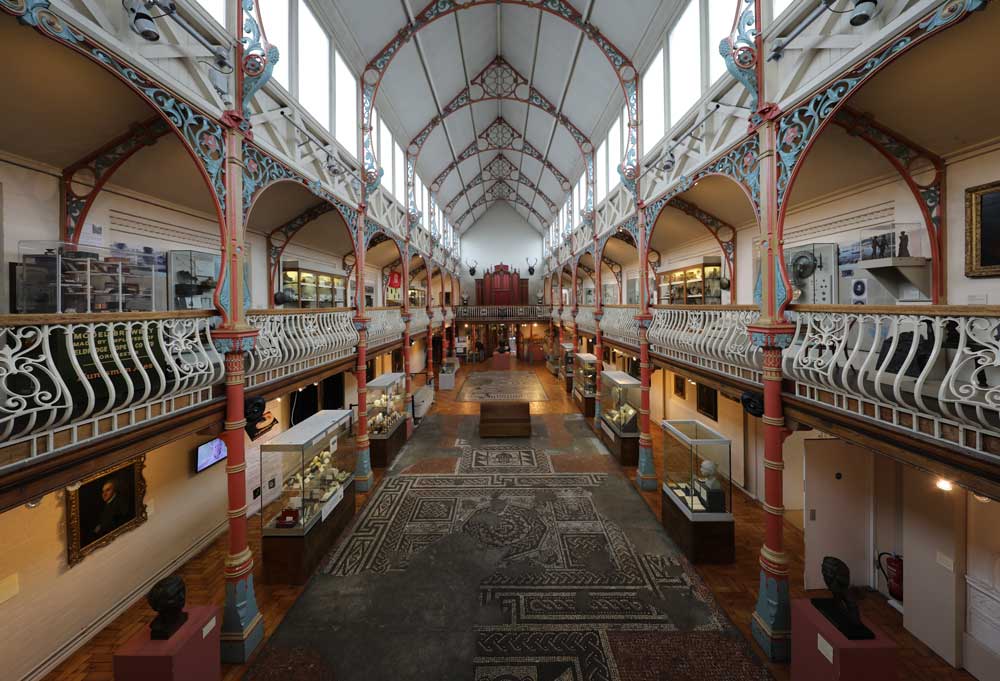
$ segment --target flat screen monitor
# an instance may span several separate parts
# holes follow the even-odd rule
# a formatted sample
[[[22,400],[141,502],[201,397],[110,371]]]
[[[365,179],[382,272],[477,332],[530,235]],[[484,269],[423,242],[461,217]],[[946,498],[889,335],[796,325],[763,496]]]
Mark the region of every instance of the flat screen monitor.
[[[196,455],[195,468],[195,472],[201,472],[213,465],[223,460],[227,457],[227,449],[224,441],[217,438],[198,447]]]

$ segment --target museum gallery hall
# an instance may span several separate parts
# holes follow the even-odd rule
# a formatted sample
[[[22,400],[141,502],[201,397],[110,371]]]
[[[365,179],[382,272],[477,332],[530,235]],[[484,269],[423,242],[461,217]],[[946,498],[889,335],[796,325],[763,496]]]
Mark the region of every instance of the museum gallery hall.
[[[1000,33],[1000,6],[985,0],[0,0],[0,663],[3,681],[1000,681],[1000,98],[992,49]]]

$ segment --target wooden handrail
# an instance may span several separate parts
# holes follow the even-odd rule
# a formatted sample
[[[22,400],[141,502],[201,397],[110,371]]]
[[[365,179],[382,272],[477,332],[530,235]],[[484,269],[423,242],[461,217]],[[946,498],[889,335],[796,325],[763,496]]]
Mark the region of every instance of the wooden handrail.
[[[364,310],[367,312],[383,311],[392,310],[397,310],[402,311],[403,307],[400,305],[398,306],[369,307]]]
[[[722,305],[707,304],[703,305],[650,305],[650,309],[675,310],[681,310],[702,311],[706,310],[721,311],[749,311],[760,310],[759,306],[750,304],[734,305]]]
[[[944,305],[911,305],[889,306],[855,305],[790,305],[789,310],[797,312],[828,313],[883,314],[906,316],[906,315],[955,316],[982,316],[993,317],[1000,316],[1000,306],[994,305],[975,305],[966,306]]]
[[[305,314],[326,313],[353,312],[356,308],[344,307],[339,307],[335,308],[293,308],[271,309],[253,309],[246,312],[247,315],[284,315]]]
[[[36,314],[14,314],[0,315],[0,327],[34,326],[51,325],[62,325],[86,323],[101,323],[139,321],[149,321],[175,319],[210,318],[219,314],[214,310],[176,310],[170,311],[102,313],[103,312],[60,314],[56,313]]]

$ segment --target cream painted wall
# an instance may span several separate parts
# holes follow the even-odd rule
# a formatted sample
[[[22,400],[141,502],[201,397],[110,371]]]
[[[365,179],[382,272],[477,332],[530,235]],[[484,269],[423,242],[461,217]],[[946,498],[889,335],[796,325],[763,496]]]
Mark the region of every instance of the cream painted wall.
[[[520,276],[529,278],[529,301],[533,304],[543,285],[541,261],[542,235],[525,220],[521,215],[505,202],[501,201],[495,204],[461,236],[461,244],[463,264],[461,268],[461,290],[469,295],[470,304],[475,304],[475,278],[481,278],[485,270],[494,265],[503,263],[520,270]],[[537,260],[536,275],[528,277],[526,258]],[[476,277],[470,276],[464,263],[478,261]]]
[[[190,436],[148,453],[145,470],[148,521],[69,568],[66,559],[65,496],[63,492],[47,494],[36,508],[19,507],[0,515],[0,536],[4,537],[4,551],[0,553],[0,581],[16,574],[20,592],[0,605],[0,660],[4,660],[4,679],[25,679],[48,669],[47,661],[54,662],[101,629],[116,613],[144,595],[153,581],[169,573],[226,527],[226,498],[225,465],[217,465],[200,474],[191,473],[193,450],[210,438]]]

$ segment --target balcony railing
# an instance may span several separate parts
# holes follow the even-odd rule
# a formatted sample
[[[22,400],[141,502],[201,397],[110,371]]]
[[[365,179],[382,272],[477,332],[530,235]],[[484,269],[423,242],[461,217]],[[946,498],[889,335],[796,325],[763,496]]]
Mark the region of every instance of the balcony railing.
[[[866,418],[873,419],[974,450],[1000,463],[1000,308],[921,307],[800,306],[793,310],[797,330],[792,344],[784,355],[784,374],[794,380],[796,396]]]
[[[759,308],[752,306],[660,306],[652,308],[653,317],[648,333],[651,352],[681,362],[756,383],[761,382],[761,351],[751,344],[747,327],[759,317]]]
[[[455,318],[455,312],[454,308],[450,307],[446,307],[444,313],[444,320],[446,324],[450,324]]]
[[[639,324],[635,318],[639,313],[639,306],[605,305],[603,309],[603,314],[600,325],[603,338],[618,343],[638,347],[639,343]]]
[[[459,320],[468,321],[494,321],[517,320],[537,320],[548,319],[550,315],[550,310],[548,306],[530,305],[525,306],[513,305],[493,305],[489,306],[461,306],[456,309],[456,316]]]
[[[254,350],[248,354],[247,365],[248,386],[255,386],[350,356],[355,352],[359,336],[353,324],[354,310],[349,308],[323,308],[319,309],[270,310],[250,310],[247,315],[247,322],[259,331]]]
[[[372,348],[401,340],[405,327],[401,314],[403,309],[399,307],[386,307],[382,308],[371,308],[365,311],[369,320],[367,327],[367,347]]]
[[[596,321],[594,317],[595,306],[579,306],[576,318],[576,325],[578,330],[595,334],[596,332]]]
[[[575,325],[573,309],[568,306],[564,307],[561,316],[561,320],[564,324],[569,325]]]
[[[212,344],[209,312],[185,311],[181,312],[10,316],[0,317],[0,443],[0,468],[65,449],[116,432],[168,416],[213,400],[213,386],[223,380],[223,360]]]
[[[442,311],[440,306],[435,305],[431,307],[431,326],[436,327],[441,326],[444,320]]]
[[[415,335],[421,333],[426,332],[429,326],[429,318],[425,307],[413,306],[410,311],[410,334]]]

